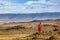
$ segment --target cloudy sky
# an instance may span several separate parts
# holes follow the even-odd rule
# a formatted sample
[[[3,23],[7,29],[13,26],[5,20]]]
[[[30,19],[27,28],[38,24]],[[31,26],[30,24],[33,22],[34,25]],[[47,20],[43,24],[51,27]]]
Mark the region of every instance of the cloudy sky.
[[[0,0],[0,13],[36,13],[49,12],[60,12],[60,0]]]

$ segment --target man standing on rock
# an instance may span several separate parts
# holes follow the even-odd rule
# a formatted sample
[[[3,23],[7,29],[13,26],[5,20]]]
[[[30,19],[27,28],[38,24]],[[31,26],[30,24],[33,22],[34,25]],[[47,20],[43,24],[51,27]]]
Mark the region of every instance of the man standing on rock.
[[[41,21],[38,25],[38,33],[41,33],[42,31],[42,25]]]

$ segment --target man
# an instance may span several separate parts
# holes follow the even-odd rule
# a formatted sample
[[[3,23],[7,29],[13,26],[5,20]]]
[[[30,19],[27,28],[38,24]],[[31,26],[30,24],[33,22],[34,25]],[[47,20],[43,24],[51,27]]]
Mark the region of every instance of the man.
[[[38,33],[41,33],[42,31],[42,25],[41,21],[38,25]]]

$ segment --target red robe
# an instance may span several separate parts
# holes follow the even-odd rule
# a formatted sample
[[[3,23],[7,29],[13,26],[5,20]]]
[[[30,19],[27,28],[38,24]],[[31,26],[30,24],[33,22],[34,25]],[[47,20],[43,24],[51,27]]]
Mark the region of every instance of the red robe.
[[[39,24],[38,27],[38,32],[41,32],[42,30],[42,24]]]

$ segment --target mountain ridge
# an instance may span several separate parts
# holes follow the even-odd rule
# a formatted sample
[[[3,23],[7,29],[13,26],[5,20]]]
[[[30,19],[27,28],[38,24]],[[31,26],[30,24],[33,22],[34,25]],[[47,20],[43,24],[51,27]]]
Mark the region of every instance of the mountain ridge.
[[[0,22],[6,22],[13,21],[11,22],[16,21],[21,22],[19,21],[23,22],[28,21],[37,20],[35,19],[39,20],[52,19],[60,19],[60,12],[53,12],[49,13],[36,13],[32,14],[34,13],[30,14],[0,14]]]

